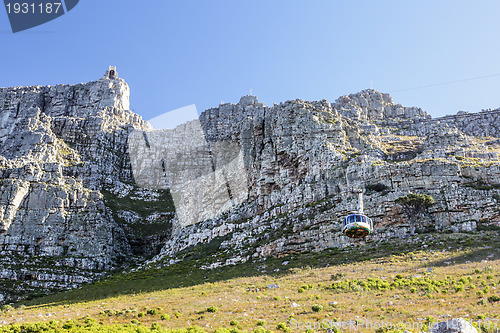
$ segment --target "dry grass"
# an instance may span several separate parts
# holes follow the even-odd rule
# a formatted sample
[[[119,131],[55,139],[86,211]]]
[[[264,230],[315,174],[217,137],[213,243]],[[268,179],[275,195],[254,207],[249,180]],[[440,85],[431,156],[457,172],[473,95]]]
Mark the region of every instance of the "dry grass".
[[[392,135],[382,136],[382,148],[386,154],[391,155],[419,151],[422,147],[423,142],[423,138],[416,136],[408,136]]]

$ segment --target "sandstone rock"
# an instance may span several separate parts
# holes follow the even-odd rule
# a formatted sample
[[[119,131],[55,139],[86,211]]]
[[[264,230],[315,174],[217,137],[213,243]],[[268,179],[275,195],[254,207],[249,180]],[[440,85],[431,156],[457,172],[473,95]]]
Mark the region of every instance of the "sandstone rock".
[[[131,169],[125,156],[128,133],[135,128],[150,129],[149,124],[129,110],[129,88],[123,79],[115,78],[104,78],[87,84],[6,88],[0,89],[0,276],[18,283],[17,287],[6,289],[0,284],[0,290],[4,295],[6,301],[27,295],[31,292],[45,292],[49,290],[73,288],[101,277],[102,272],[116,266],[119,261],[132,254],[131,247],[121,226],[113,219],[112,212],[105,204],[102,193],[103,189],[118,186],[122,181],[131,182]],[[33,268],[20,270],[22,265]],[[30,259],[33,255],[40,259]]]

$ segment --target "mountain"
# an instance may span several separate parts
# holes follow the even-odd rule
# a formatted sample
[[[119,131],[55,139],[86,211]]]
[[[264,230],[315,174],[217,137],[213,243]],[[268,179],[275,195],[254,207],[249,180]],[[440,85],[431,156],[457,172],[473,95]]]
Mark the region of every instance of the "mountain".
[[[344,248],[370,242],[409,237],[408,220],[395,199],[412,192],[432,195],[436,203],[417,221],[417,232],[469,232],[500,224],[500,109],[433,119],[422,109],[395,104],[389,95],[372,90],[341,97],[332,104],[325,100],[313,102],[295,100],[267,107],[254,96],[245,96],[236,104],[224,104],[203,112],[198,120],[180,126],[172,131],[155,130],[138,115],[129,110],[129,88],[125,81],[118,77],[115,69],[110,69],[100,80],[84,84],[68,85],[0,88],[0,299],[5,302],[76,287],[95,280],[116,269],[129,269],[137,265],[163,267],[188,258],[200,258],[195,264],[205,269],[298,252],[318,252],[328,248]],[[364,240],[351,240],[341,233],[341,218],[357,207],[353,189],[365,190],[365,212],[375,223],[375,232]],[[153,148],[169,147],[159,154]]]

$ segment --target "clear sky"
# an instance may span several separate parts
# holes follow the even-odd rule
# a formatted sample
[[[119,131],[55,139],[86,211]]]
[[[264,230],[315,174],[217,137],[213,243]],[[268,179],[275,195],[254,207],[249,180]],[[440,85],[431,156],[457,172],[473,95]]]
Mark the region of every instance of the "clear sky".
[[[148,120],[167,111],[195,103],[199,111],[222,102],[236,102],[251,90],[266,104],[298,98],[309,100],[327,99],[333,101],[340,96],[372,87],[380,91],[391,93],[395,101],[407,106],[420,106],[435,116],[455,113],[459,110],[479,111],[483,108],[500,108],[500,75],[419,89],[400,90],[439,83],[500,74],[500,26],[498,22],[500,1],[465,1],[451,0],[385,1],[281,0],[252,1],[220,0],[181,1],[159,0],[142,1],[120,0],[80,0],[80,4],[67,14],[42,26],[12,35],[5,10],[0,10],[0,86],[8,86],[86,82],[100,78],[109,65],[116,65],[119,73],[131,86],[131,108]]]

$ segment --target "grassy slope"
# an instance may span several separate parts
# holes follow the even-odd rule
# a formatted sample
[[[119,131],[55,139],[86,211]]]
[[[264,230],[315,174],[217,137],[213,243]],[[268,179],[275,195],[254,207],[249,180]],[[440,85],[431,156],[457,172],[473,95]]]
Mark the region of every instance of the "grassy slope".
[[[312,322],[326,319],[339,321],[358,320],[383,321],[392,323],[414,321],[445,320],[446,316],[476,319],[486,317],[500,319],[500,302],[489,302],[488,297],[500,294],[500,241],[498,230],[473,234],[421,235],[412,245],[402,242],[368,244],[355,250],[335,250],[276,258],[206,271],[192,267],[200,263],[193,261],[182,262],[171,267],[116,275],[103,282],[85,286],[79,289],[34,300],[4,312],[2,317],[7,323],[20,322],[34,322],[56,320],[49,325],[61,328],[70,318],[77,322],[66,324],[66,331],[90,331],[94,330],[123,331],[150,330],[152,325],[158,328],[185,328],[196,325],[210,332],[220,327],[253,331],[259,327],[274,331],[293,326],[294,320]],[[312,310],[315,304],[323,306],[319,313]],[[279,284],[279,288],[267,289],[270,284]],[[6,331],[15,332],[13,326],[5,326]],[[369,328],[361,327],[360,331],[375,331]],[[284,261],[289,261],[289,265],[282,265]]]

